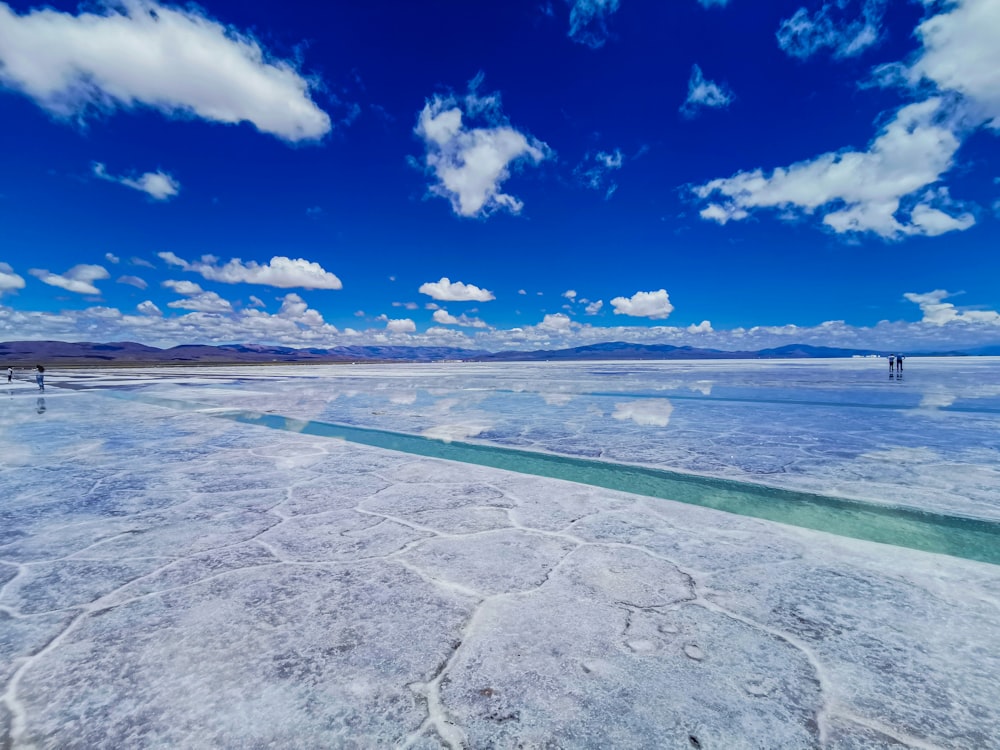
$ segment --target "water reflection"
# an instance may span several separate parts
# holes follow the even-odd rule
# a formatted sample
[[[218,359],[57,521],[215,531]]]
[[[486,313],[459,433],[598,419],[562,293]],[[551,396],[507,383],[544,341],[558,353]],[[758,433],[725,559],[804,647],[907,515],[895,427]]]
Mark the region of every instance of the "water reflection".
[[[644,399],[635,401],[615,403],[615,410],[611,415],[614,419],[622,421],[630,420],[639,425],[664,427],[668,426],[673,409],[671,402],[667,399]]]
[[[40,396],[36,401],[36,412],[40,414],[44,413],[46,410],[46,402],[45,398]]]

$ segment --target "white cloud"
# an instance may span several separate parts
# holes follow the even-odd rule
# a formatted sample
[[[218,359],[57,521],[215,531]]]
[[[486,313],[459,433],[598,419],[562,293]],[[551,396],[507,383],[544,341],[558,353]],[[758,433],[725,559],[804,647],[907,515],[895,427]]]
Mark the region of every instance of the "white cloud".
[[[194,295],[202,292],[204,290],[197,283],[185,280],[166,280],[162,282],[162,286],[170,289],[179,294],[186,295]]]
[[[619,9],[619,0],[570,0],[572,6],[570,11],[568,36],[575,42],[586,45],[592,49],[598,49],[605,44],[609,36],[607,25],[607,18]]]
[[[298,324],[308,327],[323,326],[325,322],[322,316],[317,310],[309,308],[307,304],[298,294],[288,293],[283,297],[281,307],[277,315],[282,318],[294,321]]]
[[[444,308],[435,310],[432,317],[435,322],[442,325],[454,325],[466,327],[481,328],[488,328],[487,324],[482,320],[463,314],[457,317],[447,312]]]
[[[663,289],[650,292],[637,292],[629,298],[623,297],[617,297],[611,300],[615,315],[626,315],[636,317],[644,317],[652,319],[664,319],[668,317],[675,307],[670,303],[668,293]]]
[[[264,302],[261,299],[254,295],[250,295],[248,299],[248,306],[256,308],[265,308],[266,306]]]
[[[144,173],[137,178],[125,177],[116,177],[108,173],[102,163],[95,162],[92,166],[94,174],[101,179],[120,184],[145,193],[154,200],[161,201],[169,200],[179,194],[180,183],[170,175],[161,171]]]
[[[404,308],[408,310],[416,310],[420,307],[418,303],[412,301],[404,302],[399,301],[395,301],[391,303],[393,307],[400,307]]]
[[[703,320],[699,325],[692,324],[686,327],[687,332],[695,334],[700,333],[710,333],[714,331],[709,320]]]
[[[68,291],[83,294],[98,295],[101,291],[91,282],[109,278],[109,274],[106,269],[98,265],[81,264],[75,266],[62,275],[58,275],[43,269],[30,269],[29,273],[36,277],[45,284],[58,287]]]
[[[567,299],[572,300],[576,300],[577,292],[571,289],[564,292],[561,296]]]
[[[776,33],[779,47],[790,55],[804,60],[824,48],[829,48],[835,58],[853,57],[879,41],[881,33],[880,27],[887,0],[864,0],[860,13],[853,18],[845,17],[852,6],[851,0],[836,0],[825,4],[811,15],[805,8],[801,8],[790,18],[784,20]]]
[[[777,209],[790,217],[820,213],[824,225],[836,232],[872,232],[886,238],[914,235],[939,234],[943,231],[968,228],[976,222],[969,212],[956,216],[941,211],[952,206],[946,192],[936,191],[919,192],[938,181],[951,167],[960,142],[940,98],[933,98],[901,108],[865,151],[846,151],[824,154],[813,159],[778,168],[768,176],[760,169],[714,180],[692,189],[701,199],[722,198],[701,211],[701,217],[723,223],[746,218],[753,209]],[[902,204],[907,198],[908,210]]]
[[[162,316],[162,312],[158,306],[149,299],[138,304],[136,308],[140,314],[150,316]]]
[[[386,326],[386,330],[395,333],[412,333],[416,331],[416,323],[411,319],[406,318],[402,319],[391,319],[385,318]]]
[[[5,262],[0,262],[0,295],[12,291],[24,288],[25,284],[24,278],[15,273],[10,265]]]
[[[425,171],[436,179],[429,187],[430,193],[448,199],[457,215],[465,217],[487,216],[501,209],[516,214],[522,210],[524,204],[512,195],[501,192],[501,184],[510,177],[512,167],[528,162],[539,163],[550,155],[547,145],[510,127],[501,111],[499,94],[480,97],[476,90],[483,77],[479,76],[470,82],[470,91],[460,103],[454,96],[436,96],[427,101],[419,116],[415,132],[423,141],[426,148]],[[466,127],[462,116],[482,119],[487,127]]]
[[[121,260],[111,252],[107,252],[105,255],[105,259],[109,262],[113,264],[118,264]]]
[[[985,323],[1000,326],[1000,312],[989,310],[975,310],[971,309],[961,310],[951,303],[943,302],[943,300],[954,295],[944,290],[936,290],[926,293],[905,293],[904,298],[919,305],[924,317],[921,322],[936,326],[942,326],[954,323],[967,323],[980,324]]]
[[[117,278],[117,283],[130,285],[140,289],[146,289],[148,285],[146,281],[138,277],[130,275],[125,275]]]
[[[598,300],[588,304],[585,308],[585,315],[595,315],[599,313],[603,306],[603,300]]]
[[[93,111],[103,112],[145,106],[172,116],[196,117],[220,123],[250,122],[259,130],[292,142],[320,138],[331,130],[330,118],[309,97],[314,84],[302,76],[292,62],[274,58],[250,35],[220,24],[197,9],[165,6],[146,0],[122,0],[121,4],[98,6],[101,12],[76,15],[43,8],[19,16],[5,3],[0,3],[0,82],[34,99],[42,107],[61,118],[83,117]]]
[[[612,174],[623,167],[625,158],[621,150],[617,148],[610,152],[602,151],[586,153],[582,162],[574,168],[574,176],[585,186],[590,189],[604,191],[606,200],[617,190],[618,185],[611,178]]]
[[[282,256],[274,256],[266,265],[251,261],[244,263],[240,258],[235,258],[223,265],[217,265],[217,259],[211,255],[203,256],[200,261],[188,262],[169,251],[158,253],[159,257],[169,264],[198,273],[208,280],[226,283],[247,283],[270,286],[278,288],[296,288],[338,290],[342,288],[342,284],[338,277],[322,268],[318,263],[301,259],[292,259]]]
[[[725,108],[731,103],[733,96],[731,91],[724,85],[706,79],[699,65],[695,64],[692,68],[689,84],[688,96],[679,109],[686,117],[695,117],[702,108]]]
[[[453,283],[446,277],[442,277],[438,282],[428,282],[421,285],[417,291],[440,301],[473,301],[484,302],[494,300],[495,296],[492,292],[470,284],[465,284],[459,281]]]
[[[1000,129],[1000,44],[996,41],[1000,35],[1000,5],[994,0],[958,0],[945,4],[945,11],[924,20],[916,29],[916,35],[923,41],[923,49],[903,75],[916,87],[922,80],[931,81],[943,90],[956,92],[962,96],[970,116],[994,129]]]
[[[576,324],[566,315],[562,313],[556,313],[554,314],[546,314],[543,319],[536,327],[541,330],[548,333],[564,333],[572,330]]]
[[[629,402],[616,403],[612,417],[619,421],[630,420],[639,425],[664,427],[668,426],[673,409],[671,402],[667,399],[643,399]]]
[[[208,291],[202,291],[191,295],[183,299],[172,301],[167,304],[169,308],[190,310],[205,313],[229,313],[233,311],[231,303],[214,292]]]
[[[183,295],[186,299],[176,300],[168,303],[167,306],[174,309],[182,309],[214,314],[234,312],[230,302],[226,300],[216,293],[204,290],[196,283],[184,280],[165,280],[161,285]]]

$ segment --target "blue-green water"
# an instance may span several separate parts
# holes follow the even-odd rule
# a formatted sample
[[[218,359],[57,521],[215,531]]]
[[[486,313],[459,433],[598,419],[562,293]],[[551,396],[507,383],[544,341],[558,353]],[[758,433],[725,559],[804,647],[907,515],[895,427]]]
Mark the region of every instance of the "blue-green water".
[[[444,442],[415,435],[320,421],[294,419],[275,414],[238,410],[205,410],[206,405],[119,391],[107,395],[185,411],[197,410],[209,416],[241,423],[341,440],[409,454],[473,464],[681,502],[843,536],[965,558],[1000,565],[1000,523],[782,489],[749,483],[609,462],[461,442]]]

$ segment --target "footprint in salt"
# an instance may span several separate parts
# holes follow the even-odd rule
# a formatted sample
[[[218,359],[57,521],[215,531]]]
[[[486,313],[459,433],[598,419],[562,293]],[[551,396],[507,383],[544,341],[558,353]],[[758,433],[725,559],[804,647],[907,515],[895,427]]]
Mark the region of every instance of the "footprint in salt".
[[[627,642],[627,646],[635,653],[650,653],[656,650],[656,645],[653,641],[642,639],[635,639]]]
[[[692,643],[684,646],[684,653],[690,658],[696,661],[700,661],[704,659],[705,655],[702,649],[697,645]]]

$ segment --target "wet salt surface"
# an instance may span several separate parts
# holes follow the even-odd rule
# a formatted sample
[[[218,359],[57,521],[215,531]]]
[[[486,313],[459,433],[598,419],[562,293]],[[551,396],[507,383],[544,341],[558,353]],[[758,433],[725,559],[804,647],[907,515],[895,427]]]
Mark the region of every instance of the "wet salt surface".
[[[663,500],[272,430],[50,386],[39,414],[36,392],[19,386],[0,402],[0,746],[371,747],[657,746],[662,747],[989,747],[1000,734],[1000,567],[818,533]],[[787,393],[790,369],[751,373],[719,366],[657,371],[635,365],[495,367],[470,375],[459,367],[269,368],[167,372],[163,379],[138,371],[50,377],[50,383],[129,383],[167,397],[182,392],[209,407],[244,408],[381,427],[456,434],[488,421],[508,441],[538,437],[531,445],[551,451],[596,444],[604,455],[646,445],[650,465],[678,467],[668,461],[705,450],[718,475],[746,478],[769,455],[813,437],[781,476],[815,487],[832,477],[876,502],[886,489],[916,505],[987,515],[998,503],[994,472],[997,432],[987,376],[964,361],[919,387],[918,368],[909,360],[905,383],[871,384],[847,370],[802,367],[795,378],[814,373],[818,386]],[[703,400],[725,388],[782,389],[769,395],[825,404],[786,406],[766,425],[753,402]],[[908,427],[885,430],[866,423],[836,437],[865,408]],[[866,399],[883,406],[829,406],[841,375],[849,380],[851,403]],[[580,370],[628,372],[587,382]],[[618,404],[667,400],[645,411]],[[706,408],[714,413],[716,428],[698,423]],[[946,400],[982,409],[948,412]],[[919,406],[933,384],[937,406]],[[685,385],[656,391],[670,376]],[[586,396],[612,388],[626,396]],[[491,412],[502,401],[516,411]]]

